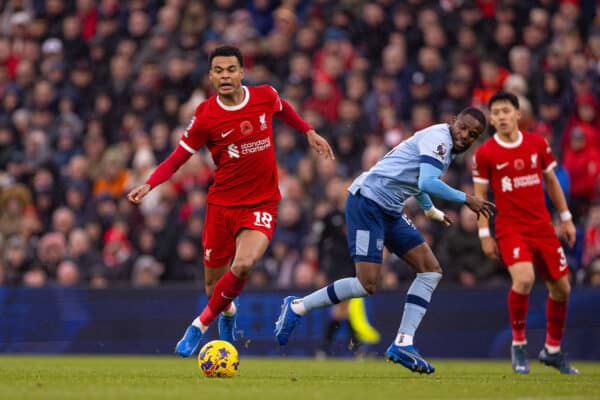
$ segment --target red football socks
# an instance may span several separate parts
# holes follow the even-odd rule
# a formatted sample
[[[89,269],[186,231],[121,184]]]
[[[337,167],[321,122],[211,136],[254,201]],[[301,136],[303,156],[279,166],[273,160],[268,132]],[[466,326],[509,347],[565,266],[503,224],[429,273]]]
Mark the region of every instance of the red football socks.
[[[508,296],[508,303],[509,315],[512,331],[513,342],[522,343],[526,342],[525,330],[526,324],[526,319],[528,308],[529,295],[520,294],[511,289]]]
[[[199,317],[201,323],[206,326],[209,326],[223,310],[227,309],[233,300],[240,294],[248,279],[248,277],[240,278],[235,275],[229,269],[217,282],[214,288],[213,293],[207,305],[202,312]]]
[[[545,344],[548,346],[552,346],[559,347],[564,334],[567,312],[567,302],[558,302],[554,300],[548,295],[546,311],[546,339]]]

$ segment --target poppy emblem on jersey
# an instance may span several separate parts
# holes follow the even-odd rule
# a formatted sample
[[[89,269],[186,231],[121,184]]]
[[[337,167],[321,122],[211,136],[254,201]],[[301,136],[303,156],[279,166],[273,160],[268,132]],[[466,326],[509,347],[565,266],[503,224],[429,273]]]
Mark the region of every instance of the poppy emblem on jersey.
[[[517,170],[521,170],[525,167],[525,163],[523,159],[519,158],[514,161],[514,168]]]
[[[264,114],[263,112],[259,117],[260,129],[261,131],[267,129],[266,116],[265,112]]]
[[[443,159],[445,154],[447,153],[447,148],[445,144],[443,143],[442,143],[438,145],[435,151],[433,151],[433,154],[438,158]]]
[[[253,131],[253,127],[251,122],[247,120],[245,120],[240,123],[240,129],[242,134],[244,135],[248,135],[252,133]]]

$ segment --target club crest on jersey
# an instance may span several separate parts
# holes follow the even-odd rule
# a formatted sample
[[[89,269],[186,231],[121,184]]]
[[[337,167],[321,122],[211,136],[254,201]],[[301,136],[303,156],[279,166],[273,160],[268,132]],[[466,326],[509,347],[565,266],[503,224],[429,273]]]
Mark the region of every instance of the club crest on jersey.
[[[538,155],[536,154],[531,154],[531,168],[535,169],[536,167],[537,169],[537,159]]]
[[[264,130],[267,129],[266,116],[266,115],[267,114],[263,113],[259,116],[260,130]]]
[[[434,155],[441,160],[443,160],[444,157],[447,152],[447,148],[445,144],[444,143],[440,143],[433,152]]]

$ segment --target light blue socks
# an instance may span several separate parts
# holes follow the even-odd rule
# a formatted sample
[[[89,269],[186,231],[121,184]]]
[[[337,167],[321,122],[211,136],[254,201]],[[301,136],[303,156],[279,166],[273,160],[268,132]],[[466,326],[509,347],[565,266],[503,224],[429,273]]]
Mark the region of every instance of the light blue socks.
[[[427,310],[432,294],[442,277],[442,274],[437,272],[426,272],[424,273],[418,273],[410,287],[407,294],[403,315],[398,333],[413,336],[421,322]]]
[[[366,297],[368,294],[356,276],[351,278],[344,278],[336,281],[308,295],[302,299],[302,302],[306,312],[316,308],[319,308],[332,305],[351,298]]]

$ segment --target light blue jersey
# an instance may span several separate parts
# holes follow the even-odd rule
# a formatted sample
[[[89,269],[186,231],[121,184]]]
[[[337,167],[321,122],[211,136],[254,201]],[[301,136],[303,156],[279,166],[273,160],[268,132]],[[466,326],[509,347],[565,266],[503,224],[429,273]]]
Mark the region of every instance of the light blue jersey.
[[[452,151],[453,143],[449,124],[437,124],[417,132],[410,138],[399,144],[375,164],[370,170],[363,173],[355,179],[349,189],[352,194],[356,194],[360,189],[360,194],[376,203],[385,210],[395,214],[401,214],[406,200],[411,196],[416,196],[421,206],[426,209],[432,206],[428,196],[419,189],[419,183],[420,165],[424,163],[431,165],[442,173],[447,170],[453,158]]]

